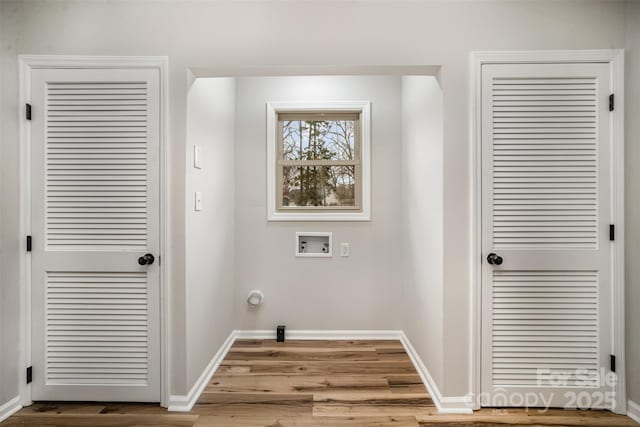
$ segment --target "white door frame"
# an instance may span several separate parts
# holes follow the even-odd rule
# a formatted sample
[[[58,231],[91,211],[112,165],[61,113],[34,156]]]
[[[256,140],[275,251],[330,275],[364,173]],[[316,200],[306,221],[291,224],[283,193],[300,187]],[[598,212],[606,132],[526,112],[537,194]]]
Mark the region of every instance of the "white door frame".
[[[167,214],[167,182],[168,110],[168,57],[154,56],[84,56],[52,55],[19,55],[19,108],[20,174],[19,229],[22,240],[19,262],[19,283],[20,287],[19,304],[20,315],[19,322],[20,337],[19,352],[19,359],[22,366],[19,391],[21,406],[27,406],[32,403],[31,386],[26,383],[26,368],[31,365],[31,256],[26,250],[26,236],[31,234],[31,127],[25,116],[25,103],[31,103],[31,74],[33,69],[82,68],[107,69],[111,68],[138,69],[158,69],[160,79],[160,247],[159,260],[166,260]],[[169,309],[168,304],[169,287],[167,262],[160,262],[160,386],[161,406],[167,406],[169,385],[168,364],[169,349],[168,322]]]
[[[606,63],[610,65],[612,86],[615,97],[615,109],[611,118],[611,142],[612,146],[611,167],[612,174],[611,189],[611,217],[616,229],[611,258],[613,292],[612,323],[613,327],[612,344],[616,358],[616,372],[618,379],[615,389],[615,406],[611,408],[614,413],[626,414],[625,335],[624,229],[624,49],[604,50],[538,51],[516,51],[472,52],[471,57],[471,150],[471,175],[472,237],[470,250],[472,262],[470,283],[471,305],[471,328],[470,389],[474,397],[473,401],[474,409],[480,409],[479,397],[481,392],[481,359],[482,355],[481,340],[482,301],[481,294],[482,274],[481,197],[482,191],[481,136],[481,68],[485,64],[562,63]]]

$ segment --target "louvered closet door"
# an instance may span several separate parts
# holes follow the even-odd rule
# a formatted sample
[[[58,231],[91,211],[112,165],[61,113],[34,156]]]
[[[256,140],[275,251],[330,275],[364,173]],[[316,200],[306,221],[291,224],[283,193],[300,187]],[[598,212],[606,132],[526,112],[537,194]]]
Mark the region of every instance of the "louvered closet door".
[[[613,391],[599,374],[609,372],[609,356],[612,351],[610,245],[608,237],[610,218],[610,115],[607,98],[611,92],[608,64],[551,64],[485,65],[482,70],[482,221],[483,272],[482,295],[482,405],[490,406],[559,406],[608,407],[605,393]],[[491,265],[486,259],[491,252],[504,259],[501,265]]]
[[[157,70],[77,69],[37,70],[32,73],[31,167],[32,171],[32,326],[33,400],[130,401],[160,401],[159,350],[159,264],[140,266],[137,259],[147,253],[158,255],[159,243],[159,79]]]

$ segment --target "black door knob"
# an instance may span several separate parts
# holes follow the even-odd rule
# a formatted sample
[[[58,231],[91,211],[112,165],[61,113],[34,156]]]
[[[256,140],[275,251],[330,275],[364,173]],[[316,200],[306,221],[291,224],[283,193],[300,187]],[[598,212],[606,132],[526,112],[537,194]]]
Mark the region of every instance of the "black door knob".
[[[489,264],[496,265],[501,265],[503,262],[503,258],[500,256],[494,253],[490,253],[487,257],[487,261]]]
[[[151,254],[148,253],[138,259],[138,263],[141,265],[150,265],[154,263],[155,259],[155,257]]]

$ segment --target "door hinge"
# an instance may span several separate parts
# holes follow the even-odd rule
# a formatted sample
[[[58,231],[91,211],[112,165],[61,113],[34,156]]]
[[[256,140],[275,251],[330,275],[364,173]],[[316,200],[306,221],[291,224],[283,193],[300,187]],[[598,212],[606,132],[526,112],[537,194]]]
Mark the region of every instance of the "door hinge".
[[[33,236],[30,235],[26,236],[26,250],[27,252],[31,252],[32,250],[32,237]]]
[[[609,111],[614,111],[614,94],[610,94],[609,97]]]
[[[27,103],[26,106],[25,112],[26,116],[26,120],[32,120],[32,108],[31,104]]]
[[[610,224],[609,229],[609,239],[610,241],[614,241],[615,239],[615,226],[614,224]]]
[[[31,365],[30,367],[26,368],[26,383],[29,384],[32,382],[32,378],[33,370]]]
[[[610,355],[610,368],[611,372],[616,372],[616,356],[614,355]]]

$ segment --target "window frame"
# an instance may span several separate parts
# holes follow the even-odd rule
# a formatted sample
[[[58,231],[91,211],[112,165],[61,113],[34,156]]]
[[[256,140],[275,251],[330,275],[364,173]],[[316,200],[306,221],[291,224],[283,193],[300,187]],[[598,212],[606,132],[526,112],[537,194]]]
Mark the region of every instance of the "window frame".
[[[370,127],[370,101],[333,101],[331,102],[267,102],[267,215],[269,221],[369,221],[371,217]],[[305,161],[311,167],[313,163],[331,165],[355,165],[355,206],[333,207],[283,207],[281,198],[282,176],[282,167],[288,163],[297,161],[284,161],[281,154],[282,133],[279,118],[279,114],[299,114],[303,116],[311,116],[315,114],[339,115],[349,113],[359,115],[359,119],[356,123],[356,158],[352,161],[327,160]]]

